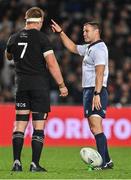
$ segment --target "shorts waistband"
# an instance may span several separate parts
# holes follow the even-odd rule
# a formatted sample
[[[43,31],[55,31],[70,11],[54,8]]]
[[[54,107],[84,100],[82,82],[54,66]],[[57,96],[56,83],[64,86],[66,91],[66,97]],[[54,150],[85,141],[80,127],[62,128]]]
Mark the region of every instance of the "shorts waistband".
[[[85,87],[82,89],[86,89],[93,90],[96,88],[94,87]],[[103,86],[102,85],[102,89],[107,89],[107,87]]]

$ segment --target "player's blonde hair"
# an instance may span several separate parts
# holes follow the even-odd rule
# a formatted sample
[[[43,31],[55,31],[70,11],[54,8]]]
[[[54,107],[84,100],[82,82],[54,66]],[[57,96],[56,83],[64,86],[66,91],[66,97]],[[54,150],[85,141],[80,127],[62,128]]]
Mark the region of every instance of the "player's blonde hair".
[[[41,18],[43,19],[45,14],[43,10],[41,8],[37,7],[33,7],[29,9],[28,9],[25,14],[25,18],[28,23],[29,18],[30,19]]]

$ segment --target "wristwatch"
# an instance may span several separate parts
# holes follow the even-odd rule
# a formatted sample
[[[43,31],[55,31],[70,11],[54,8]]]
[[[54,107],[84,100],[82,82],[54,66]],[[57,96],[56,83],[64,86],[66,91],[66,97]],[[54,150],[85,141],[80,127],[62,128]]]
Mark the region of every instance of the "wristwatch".
[[[94,96],[99,95],[100,95],[100,92],[94,91]]]

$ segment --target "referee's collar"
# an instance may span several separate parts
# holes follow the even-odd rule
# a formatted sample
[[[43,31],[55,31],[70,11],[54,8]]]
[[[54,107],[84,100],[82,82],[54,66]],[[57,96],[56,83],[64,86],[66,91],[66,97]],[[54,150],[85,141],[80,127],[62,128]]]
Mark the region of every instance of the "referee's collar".
[[[92,43],[88,46],[88,49],[96,44],[103,42],[101,39],[99,40],[98,40]]]

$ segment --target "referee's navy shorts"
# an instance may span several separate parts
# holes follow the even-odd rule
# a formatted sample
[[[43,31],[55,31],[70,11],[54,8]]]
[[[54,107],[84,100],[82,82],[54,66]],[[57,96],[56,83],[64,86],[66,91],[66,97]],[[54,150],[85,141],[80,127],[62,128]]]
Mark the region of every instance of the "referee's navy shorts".
[[[49,91],[45,90],[46,89],[43,89],[39,90],[31,90],[17,91],[16,94],[16,110],[31,110],[33,112],[41,112],[45,113],[50,112],[50,102]]]
[[[107,105],[108,103],[108,93],[106,87],[102,87],[102,89],[100,95],[101,104],[102,106],[100,110],[94,109],[94,111],[92,111],[92,103],[94,92],[94,87],[90,87],[88,88],[84,88],[83,91],[83,98],[84,114],[86,118],[87,116],[87,118],[92,115],[95,114],[96,114],[102,117],[103,118],[105,118]]]

